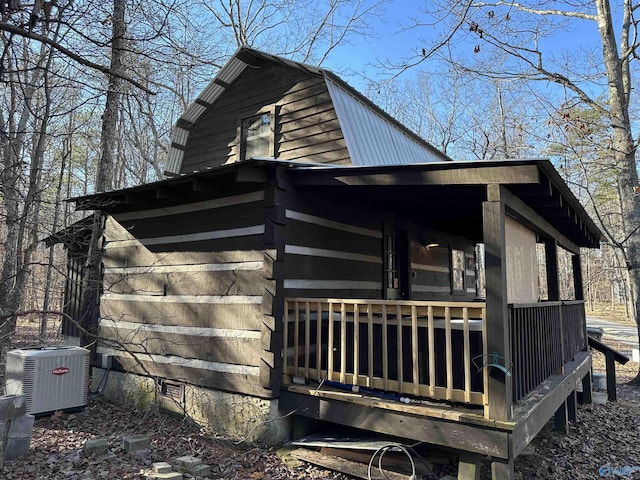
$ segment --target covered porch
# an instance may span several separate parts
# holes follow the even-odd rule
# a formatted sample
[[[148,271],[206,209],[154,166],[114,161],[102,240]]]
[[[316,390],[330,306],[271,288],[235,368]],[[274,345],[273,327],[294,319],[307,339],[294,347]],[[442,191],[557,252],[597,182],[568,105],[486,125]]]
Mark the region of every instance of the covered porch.
[[[437,245],[439,233],[452,234],[483,246],[483,258],[463,256],[462,276],[469,275],[468,268],[482,269],[482,284],[472,290],[465,279],[456,293],[456,258],[450,255],[450,285],[436,288],[409,279],[403,292],[403,279],[398,280],[399,292],[390,291],[388,282],[379,298],[353,298],[288,294],[283,297],[283,385],[279,408],[299,415],[443,446],[459,452],[473,471],[481,456],[491,457],[493,478],[514,478],[514,460],[553,416],[560,430],[576,417],[576,384],[582,383],[584,401],[590,401],[590,355],[588,351],[580,263],[580,247],[596,248],[601,234],[548,161],[530,161],[460,163],[455,170],[447,165],[425,165],[406,168],[298,170],[292,172],[293,184],[334,196],[357,197],[359,204],[388,211],[394,209],[433,230]],[[414,268],[438,272],[442,266],[416,265],[413,258],[418,250],[409,249],[407,258],[399,258],[408,265],[407,274],[415,280]],[[569,264],[568,280],[560,275],[559,253],[562,249]],[[544,268],[541,274],[544,289],[538,284],[537,261],[542,257]],[[421,242],[427,250],[433,237]],[[385,259],[384,274],[389,275],[388,263]],[[568,284],[571,295],[562,294]]]

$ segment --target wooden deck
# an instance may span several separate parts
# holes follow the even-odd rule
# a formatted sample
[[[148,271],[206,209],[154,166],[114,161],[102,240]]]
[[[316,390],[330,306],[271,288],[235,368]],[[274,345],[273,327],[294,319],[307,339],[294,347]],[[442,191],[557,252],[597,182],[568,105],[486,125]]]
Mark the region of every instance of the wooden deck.
[[[591,354],[585,351],[579,353],[564,366],[564,373],[552,375],[515,405],[511,420],[505,421],[484,418],[483,409],[461,405],[424,401],[409,404],[359,393],[342,391],[312,383],[308,385],[286,385],[281,395],[279,408],[286,412],[295,410],[297,415],[442,446],[460,451],[511,461],[522,452],[535,436],[559,409],[575,400],[575,385],[588,375],[591,367]]]
[[[481,302],[433,302],[300,298],[286,298],[285,303],[283,384],[279,405],[282,411],[319,420],[446,447],[477,464],[482,456],[491,458],[493,479],[511,479],[514,475],[514,461],[550,419],[555,417],[556,429],[567,430],[567,422],[576,419],[576,385],[581,381],[589,401],[591,356],[587,348],[583,301],[558,301],[530,304],[508,305],[501,321],[509,334],[505,357],[492,353],[487,331],[486,306]],[[490,380],[514,387],[490,391]],[[493,402],[509,408],[492,409]]]

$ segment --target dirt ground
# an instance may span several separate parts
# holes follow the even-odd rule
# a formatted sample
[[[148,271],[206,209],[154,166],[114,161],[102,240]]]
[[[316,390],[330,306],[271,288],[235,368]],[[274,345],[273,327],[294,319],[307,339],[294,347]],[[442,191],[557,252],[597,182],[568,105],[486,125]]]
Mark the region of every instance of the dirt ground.
[[[240,444],[198,426],[189,421],[154,411],[138,411],[123,408],[93,396],[86,411],[70,414],[59,412],[51,416],[36,419],[29,456],[6,462],[0,473],[1,479],[59,479],[80,480],[103,479],[143,479],[145,471],[153,462],[164,461],[174,456],[190,455],[198,457],[211,467],[211,479],[277,480],[282,479],[347,479],[343,475],[307,465],[288,468],[273,449],[249,444]],[[580,405],[578,412],[578,424],[571,424],[569,433],[565,435],[554,432],[551,425],[547,425],[525,452],[516,459],[517,479],[551,479],[640,478],[640,388],[626,384],[638,372],[638,363],[629,362],[626,366],[618,366],[618,402],[601,405]],[[106,437],[116,458],[111,460],[85,458],[81,453],[85,440]],[[150,435],[151,449],[143,455],[131,455],[121,449],[122,433]],[[37,338],[36,322],[21,324],[11,348],[33,344]],[[604,359],[594,355],[594,370],[604,372]],[[488,479],[489,471],[485,467],[483,477]],[[55,343],[58,339],[53,338],[48,343]]]

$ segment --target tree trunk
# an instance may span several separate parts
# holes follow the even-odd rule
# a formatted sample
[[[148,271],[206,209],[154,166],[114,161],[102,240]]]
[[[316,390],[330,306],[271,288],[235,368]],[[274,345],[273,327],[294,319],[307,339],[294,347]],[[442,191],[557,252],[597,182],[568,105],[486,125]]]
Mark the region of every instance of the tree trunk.
[[[102,192],[114,189],[114,161],[117,142],[117,131],[118,115],[120,110],[124,47],[124,36],[126,31],[125,16],[126,0],[114,0],[112,20],[111,69],[104,113],[102,120],[101,145],[101,154],[96,173],[96,193]],[[100,245],[103,232],[103,223],[100,211],[95,211],[93,221],[92,232],[87,259],[86,270],[87,274],[83,286],[84,295],[82,319],[80,319],[81,326],[91,335],[96,333],[99,314],[99,300],[102,282],[100,265],[101,261],[101,250]],[[81,343],[86,344],[90,343],[90,338],[84,338]]]
[[[27,126],[29,120],[37,109],[34,100],[38,86],[49,64],[44,62],[52,57],[43,44],[39,58],[34,62],[35,68],[26,72],[15,71],[10,74],[9,89],[11,100],[11,106],[6,116],[0,116],[0,131],[5,134],[0,139],[0,187],[5,210],[6,235],[0,277],[0,314],[9,315],[19,310],[23,297],[23,292],[29,271],[29,265],[32,251],[24,248],[24,239],[32,236],[30,230],[36,228],[36,224],[29,225],[28,219],[31,215],[39,186],[38,182],[41,157],[37,148],[32,152],[30,168],[29,189],[25,196],[20,190],[23,179],[23,166]],[[8,340],[16,325],[16,317],[10,316],[0,324],[0,345]],[[7,41],[4,45],[6,55],[10,56],[13,52],[11,43]],[[49,115],[44,115],[41,120],[45,135]],[[16,65],[21,65],[20,61],[14,59]]]
[[[624,237],[619,245],[625,253],[630,289],[631,300],[633,307],[632,316],[637,325],[640,339],[640,304],[638,296],[640,287],[640,225],[640,198],[635,193],[635,189],[640,185],[635,156],[635,148],[629,114],[628,105],[630,82],[630,72],[626,65],[628,61],[619,56],[614,33],[609,0],[598,0],[597,4],[599,33],[602,41],[603,56],[608,81],[609,95],[609,109],[613,133],[612,154],[614,160],[615,174],[621,203]],[[625,31],[623,31],[623,49],[625,46]],[[636,380],[640,381],[640,372]]]

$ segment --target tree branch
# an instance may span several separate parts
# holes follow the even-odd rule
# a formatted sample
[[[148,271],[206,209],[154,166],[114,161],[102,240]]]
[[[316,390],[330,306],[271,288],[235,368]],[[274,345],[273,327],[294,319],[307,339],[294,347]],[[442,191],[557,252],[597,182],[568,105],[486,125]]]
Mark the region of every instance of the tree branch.
[[[482,8],[483,7],[497,7],[504,6],[512,8],[528,13],[539,15],[550,15],[561,16],[571,18],[576,18],[597,21],[597,16],[594,14],[590,14],[582,12],[578,12],[562,10],[544,9],[534,9],[512,1],[497,1],[499,2],[485,3],[483,2],[473,3],[472,7]]]
[[[80,64],[106,74],[116,76],[130,83],[146,93],[154,95],[155,93],[139,82],[125,75],[114,73],[109,67],[95,63],[89,60],[61,45],[57,42],[43,35],[28,31],[6,22],[0,22],[0,31],[5,31],[25,38],[32,39],[50,46],[56,50]]]

